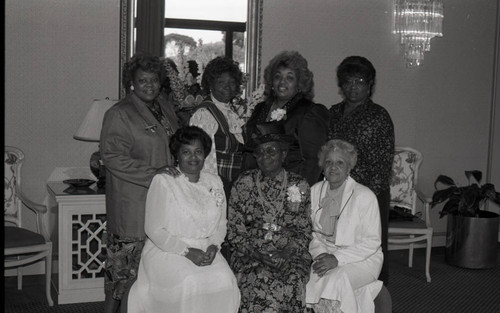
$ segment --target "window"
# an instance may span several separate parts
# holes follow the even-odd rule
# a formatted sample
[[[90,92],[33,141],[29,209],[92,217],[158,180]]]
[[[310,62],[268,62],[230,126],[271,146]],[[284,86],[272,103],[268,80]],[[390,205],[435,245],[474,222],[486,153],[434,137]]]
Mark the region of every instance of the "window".
[[[261,14],[262,0],[164,0],[165,12],[163,24],[163,47],[157,47],[163,51],[163,56],[173,59],[179,69],[185,68],[188,60],[195,60],[201,74],[205,65],[216,56],[222,55],[229,56],[241,64],[243,71],[249,74],[249,83],[247,91],[253,91],[257,85],[260,68],[259,60],[260,54]],[[121,67],[135,53],[136,37],[137,0],[121,0],[121,26],[120,59]],[[148,34],[157,31],[161,24],[151,25]],[[150,42],[157,43],[158,39]],[[162,5],[161,1],[155,5]]]
[[[165,0],[165,12],[163,42],[163,56],[172,59],[176,64],[179,70],[186,67],[187,61],[192,60],[196,61],[201,72],[208,62],[216,56],[228,56],[242,65],[244,71],[245,55],[245,38],[248,0]],[[134,18],[137,17],[136,0],[134,4]]]

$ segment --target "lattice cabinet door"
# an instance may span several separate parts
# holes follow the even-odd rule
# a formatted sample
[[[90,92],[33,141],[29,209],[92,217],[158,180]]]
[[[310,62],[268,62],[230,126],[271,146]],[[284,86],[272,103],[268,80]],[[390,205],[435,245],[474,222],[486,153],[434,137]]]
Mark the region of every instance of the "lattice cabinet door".
[[[106,220],[105,209],[105,194],[99,194],[79,195],[53,194],[58,205],[58,229],[59,257],[58,268],[59,272],[58,279],[58,304],[99,301],[104,301],[104,287],[105,235]]]

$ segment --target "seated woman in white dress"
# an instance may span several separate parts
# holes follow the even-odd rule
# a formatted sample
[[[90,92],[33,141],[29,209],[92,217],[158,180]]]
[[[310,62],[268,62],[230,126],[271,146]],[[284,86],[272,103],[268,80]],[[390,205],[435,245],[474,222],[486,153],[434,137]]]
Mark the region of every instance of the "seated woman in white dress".
[[[131,288],[128,298],[128,312],[217,313],[233,313],[239,311],[240,295],[235,277],[220,251],[220,246],[226,234],[226,200],[221,179],[215,175],[201,171],[212,144],[210,137],[200,128],[192,126],[179,129],[171,138],[170,149],[177,162],[180,175],[158,174],[153,178],[146,201],[145,229],[147,238],[141,257],[137,280]]]
[[[341,140],[331,140],[322,147],[319,153],[319,164],[323,171],[326,181],[316,183],[311,189],[311,216],[313,224],[313,238],[308,249],[313,259],[310,279],[306,287],[306,298],[307,306],[313,308],[315,313],[331,312],[356,313],[375,312],[374,300],[382,288],[382,282],[377,280],[383,261],[383,254],[381,248],[381,224],[377,199],[374,193],[368,188],[358,183],[349,176],[350,170],[356,165],[357,153],[353,145]]]

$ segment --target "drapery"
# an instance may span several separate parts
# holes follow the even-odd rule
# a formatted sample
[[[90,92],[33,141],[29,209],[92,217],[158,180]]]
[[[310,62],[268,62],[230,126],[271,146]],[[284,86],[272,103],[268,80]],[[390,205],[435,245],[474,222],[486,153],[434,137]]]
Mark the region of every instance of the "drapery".
[[[137,2],[137,12],[136,27],[137,31],[136,44],[136,52],[161,57],[163,56],[163,46],[165,10],[165,0],[141,0]]]

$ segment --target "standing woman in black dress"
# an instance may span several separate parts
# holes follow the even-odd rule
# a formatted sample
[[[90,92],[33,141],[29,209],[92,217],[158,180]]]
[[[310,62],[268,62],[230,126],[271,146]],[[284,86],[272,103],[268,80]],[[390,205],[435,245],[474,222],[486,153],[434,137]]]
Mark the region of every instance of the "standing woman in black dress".
[[[395,142],[394,127],[390,116],[386,109],[370,100],[374,89],[376,71],[371,62],[366,58],[359,56],[349,56],[343,60],[337,69],[338,85],[345,100],[329,108],[330,116],[328,140],[339,139],[349,142],[356,147],[358,154],[358,160],[350,175],[358,182],[368,187],[376,194],[379,204],[382,228],[382,252],[387,253],[388,222],[390,202],[390,178],[393,160]],[[385,259],[380,278],[387,285],[388,277],[387,262]]]

